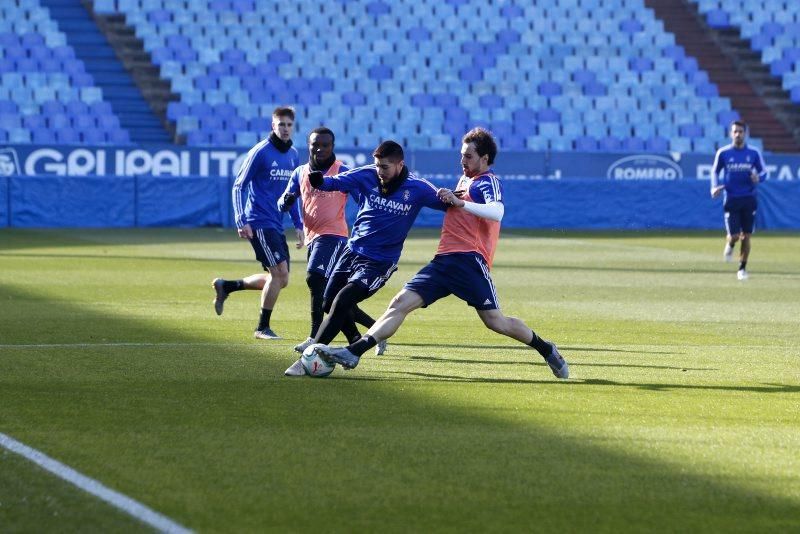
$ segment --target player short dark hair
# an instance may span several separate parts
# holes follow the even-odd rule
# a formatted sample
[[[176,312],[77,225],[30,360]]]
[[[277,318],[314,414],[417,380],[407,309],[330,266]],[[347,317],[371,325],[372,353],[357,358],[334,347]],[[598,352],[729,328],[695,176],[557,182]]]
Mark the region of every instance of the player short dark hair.
[[[737,126],[742,127],[745,131],[746,132],[748,128],[746,123],[742,120],[737,119],[737,120],[732,121],[730,125],[730,129],[731,129],[735,126]]]
[[[293,122],[295,119],[295,113],[293,107],[283,106],[279,106],[274,109],[272,113],[272,117],[282,117],[286,116],[290,117]]]
[[[404,160],[404,152],[402,146],[396,142],[391,140],[388,140],[383,142],[376,148],[372,154],[374,158],[385,159],[389,159],[391,162],[396,163]]]
[[[473,143],[477,152],[480,157],[488,154],[488,163],[489,165],[493,164],[498,151],[496,143],[489,131],[480,127],[476,127],[466,133],[462,139],[462,143],[465,144]]]
[[[335,144],[335,136],[332,130],[326,127],[322,126],[313,129],[309,134],[309,139],[312,134],[322,135],[325,134],[330,135],[334,144]]]

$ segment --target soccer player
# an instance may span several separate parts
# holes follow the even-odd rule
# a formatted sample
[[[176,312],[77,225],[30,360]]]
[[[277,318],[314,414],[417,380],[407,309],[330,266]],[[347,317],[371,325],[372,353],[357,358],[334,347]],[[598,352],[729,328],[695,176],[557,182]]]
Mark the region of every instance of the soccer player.
[[[289,211],[298,198],[303,230],[307,249],[307,272],[306,281],[311,294],[311,330],[307,340],[295,346],[294,350],[301,353],[312,344],[323,318],[323,296],[325,287],[339,255],[345,249],[348,233],[345,210],[348,194],[336,191],[325,192],[312,187],[308,179],[308,173],[319,170],[329,177],[349,170],[341,161],[337,160],[334,152],[335,134],[325,126],[313,129],[308,138],[309,162],[296,168],[290,178],[284,193],[278,202],[278,208],[284,212]],[[355,312],[355,322],[371,328],[375,320],[356,307]],[[299,360],[285,373],[289,376],[303,375]],[[344,332],[349,341],[361,338],[357,330]],[[384,344],[376,347],[376,354],[383,354],[386,348]],[[353,190],[354,199],[359,200],[357,192]]]
[[[438,250],[432,261],[415,275],[393,299],[386,311],[360,340],[345,347],[319,347],[315,350],[321,357],[340,364],[347,369],[355,368],[363,354],[380,340],[385,340],[396,332],[408,314],[420,307],[425,307],[444,297],[453,294],[475,308],[479,317],[489,329],[531,346],[543,357],[556,377],[566,379],[569,375],[568,365],[559,352],[555,344],[541,338],[520,319],[506,316],[501,312],[490,272],[504,212],[502,185],[491,169],[497,153],[497,145],[488,130],[475,128],[462,137],[461,164],[463,172],[455,191],[439,189],[438,196],[450,206],[445,216]]]
[[[241,290],[261,290],[261,310],[254,337],[267,340],[280,338],[270,327],[271,315],[281,290],[289,282],[289,251],[283,228],[283,214],[277,207],[278,198],[282,195],[290,176],[299,163],[298,153],[291,140],[295,117],[293,109],[288,107],[276,107],[272,114],[272,131],[268,138],[258,143],[250,150],[239,171],[232,189],[232,198],[237,230],[239,237],[250,241],[257,260],[268,274],[256,274],[237,280],[214,279],[212,286],[216,293],[214,304],[217,315],[223,314],[223,305],[230,293]],[[303,246],[304,237],[302,230],[297,230],[297,249]],[[300,225],[299,212],[295,209],[291,214],[296,228]]]
[[[436,188],[429,182],[416,176],[405,166],[403,148],[394,141],[384,141],[373,152],[374,164],[360,167],[336,176],[326,177],[319,171],[309,172],[309,180],[312,186],[323,191],[356,191],[360,194],[359,208],[350,238],[327,283],[324,295],[324,310],[329,313],[317,332],[314,342],[326,344],[333,340],[345,322],[352,322],[355,306],[378,291],[395,271],[407,235],[421,209],[427,207],[444,211],[449,207],[438,197]]]
[[[746,145],[747,125],[742,121],[738,120],[731,123],[730,136],[732,143],[719,149],[716,154],[712,172],[710,189],[711,197],[716,199],[724,190],[724,218],[727,236],[723,255],[724,261],[731,262],[736,243],[741,239],[737,279],[743,281],[748,279],[747,264],[751,248],[751,237],[753,232],[757,208],[756,187],[768,177],[761,153],[756,149]]]

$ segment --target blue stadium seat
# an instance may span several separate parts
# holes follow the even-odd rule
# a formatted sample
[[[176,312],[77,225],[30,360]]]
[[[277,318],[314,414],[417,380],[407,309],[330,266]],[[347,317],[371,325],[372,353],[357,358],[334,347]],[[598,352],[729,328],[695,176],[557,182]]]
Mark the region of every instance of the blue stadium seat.
[[[574,148],[578,151],[593,152],[598,150],[598,144],[596,139],[590,136],[582,136],[575,139],[574,144]]]

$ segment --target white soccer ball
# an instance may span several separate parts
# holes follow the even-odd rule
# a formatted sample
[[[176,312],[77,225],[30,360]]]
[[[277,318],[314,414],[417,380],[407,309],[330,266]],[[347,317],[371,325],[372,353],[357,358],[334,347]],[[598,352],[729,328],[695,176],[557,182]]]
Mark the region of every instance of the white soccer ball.
[[[304,350],[301,357],[301,363],[307,374],[313,377],[327,377],[334,371],[336,364],[334,363],[329,363],[316,354],[314,349],[321,346],[326,346],[323,344],[317,343],[311,345]]]

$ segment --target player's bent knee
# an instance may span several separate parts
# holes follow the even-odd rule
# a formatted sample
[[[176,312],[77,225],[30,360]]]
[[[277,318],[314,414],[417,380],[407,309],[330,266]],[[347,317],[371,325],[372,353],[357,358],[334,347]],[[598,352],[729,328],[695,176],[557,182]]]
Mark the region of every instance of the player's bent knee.
[[[401,292],[394,296],[390,303],[387,311],[390,313],[394,312],[398,312],[403,314],[407,314],[425,304],[422,299],[416,292],[403,289]]]
[[[497,310],[486,310],[482,312],[479,311],[479,315],[486,327],[500,334],[506,334],[508,329],[507,327],[508,319]]]
[[[277,284],[281,289],[287,287],[289,280],[289,271],[286,263],[283,262],[270,269],[271,283]]]
[[[321,288],[323,291],[325,287],[326,281],[325,276],[315,272],[311,272],[307,274],[306,279],[306,283],[309,288],[313,291]]]

